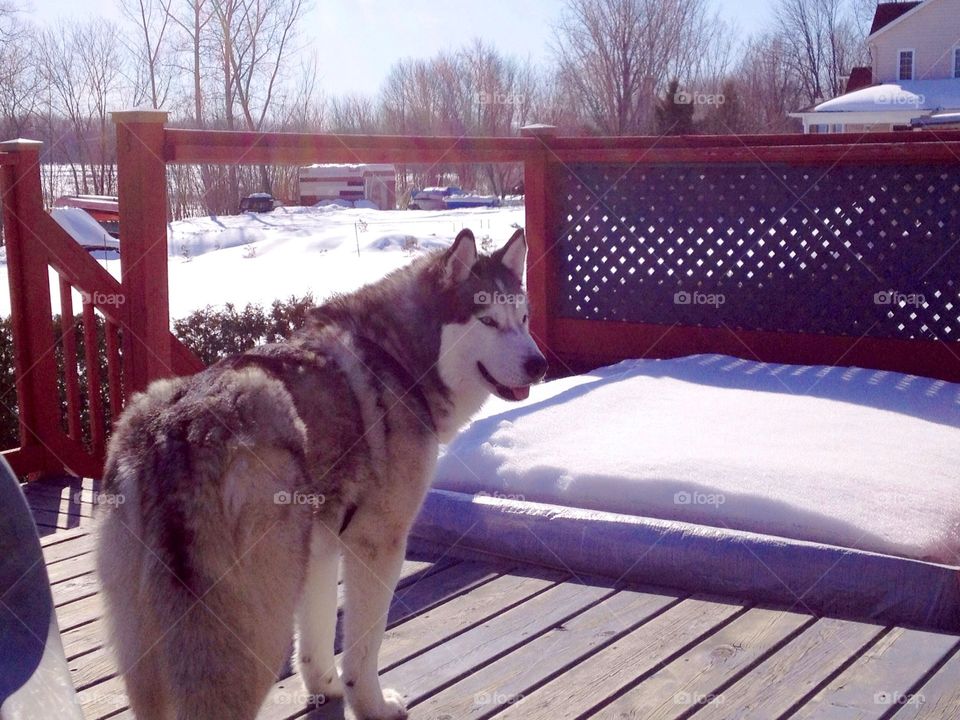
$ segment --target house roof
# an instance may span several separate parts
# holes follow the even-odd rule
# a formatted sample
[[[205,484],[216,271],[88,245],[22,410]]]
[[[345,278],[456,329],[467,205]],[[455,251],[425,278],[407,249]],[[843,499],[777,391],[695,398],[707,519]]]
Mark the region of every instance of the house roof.
[[[890,2],[878,4],[875,13],[869,35],[873,35],[908,12],[921,5],[923,2]]]
[[[917,128],[941,126],[960,126],[960,112],[949,112],[945,113],[939,113],[929,116],[915,119],[911,121],[911,126]]]
[[[960,78],[905,81],[875,85],[842,95],[819,104],[811,110],[818,113],[847,112],[879,112],[903,110],[914,110],[920,113],[928,113],[933,111],[960,110]]]

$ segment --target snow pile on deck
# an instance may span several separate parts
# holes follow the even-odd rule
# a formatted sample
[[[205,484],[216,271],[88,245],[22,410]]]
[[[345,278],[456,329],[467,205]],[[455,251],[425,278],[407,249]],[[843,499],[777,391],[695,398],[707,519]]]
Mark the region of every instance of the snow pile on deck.
[[[442,455],[435,483],[436,488],[694,523],[960,565],[960,385],[892,373],[858,369],[767,365],[711,354],[668,361],[628,361],[584,375],[551,382],[534,389],[528,401],[516,405],[493,399]]]

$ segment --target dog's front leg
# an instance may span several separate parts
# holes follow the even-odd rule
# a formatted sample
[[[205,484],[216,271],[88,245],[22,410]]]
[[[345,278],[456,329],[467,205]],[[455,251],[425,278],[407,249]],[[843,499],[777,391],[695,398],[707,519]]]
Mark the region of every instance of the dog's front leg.
[[[398,692],[390,690],[382,691],[379,683],[377,660],[386,625],[390,602],[399,576],[405,553],[406,533],[386,531],[371,521],[371,527],[365,528],[361,519],[344,537],[344,563],[346,591],[344,635],[343,677],[347,699],[359,720],[399,720],[407,717],[404,701]]]

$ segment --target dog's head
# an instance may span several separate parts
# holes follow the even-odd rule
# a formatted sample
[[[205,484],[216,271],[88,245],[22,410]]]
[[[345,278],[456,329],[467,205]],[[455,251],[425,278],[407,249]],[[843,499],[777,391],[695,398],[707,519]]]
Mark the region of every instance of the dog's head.
[[[542,379],[547,371],[547,362],[529,333],[529,308],[522,284],[527,247],[523,231],[518,229],[503,247],[490,255],[479,255],[471,230],[463,230],[442,257],[440,276],[443,299],[449,311],[447,322],[443,325],[438,369],[442,380],[457,395],[482,398],[491,392],[506,400],[516,401],[528,398],[530,385]]]

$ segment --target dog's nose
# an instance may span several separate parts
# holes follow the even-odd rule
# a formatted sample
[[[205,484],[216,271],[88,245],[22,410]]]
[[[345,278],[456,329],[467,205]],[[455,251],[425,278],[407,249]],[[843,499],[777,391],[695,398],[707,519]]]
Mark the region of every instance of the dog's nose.
[[[525,362],[524,367],[526,374],[533,380],[539,380],[545,375],[548,368],[547,360],[541,355],[529,355]]]

